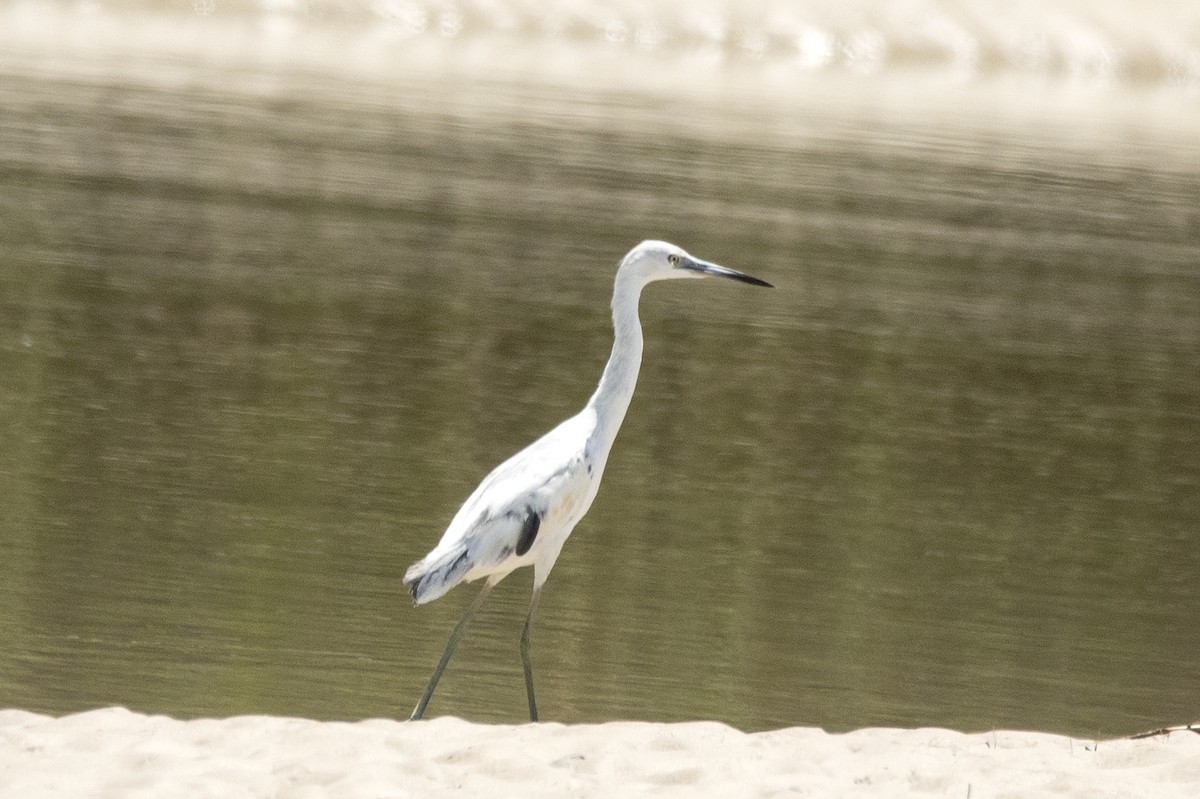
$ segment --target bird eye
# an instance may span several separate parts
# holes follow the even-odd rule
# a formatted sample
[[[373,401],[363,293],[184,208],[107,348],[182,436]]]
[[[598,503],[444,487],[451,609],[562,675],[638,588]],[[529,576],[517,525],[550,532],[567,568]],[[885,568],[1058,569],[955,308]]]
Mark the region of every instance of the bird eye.
[[[669,254],[668,257],[668,261],[671,266],[678,266],[680,262],[679,256],[675,254]]]

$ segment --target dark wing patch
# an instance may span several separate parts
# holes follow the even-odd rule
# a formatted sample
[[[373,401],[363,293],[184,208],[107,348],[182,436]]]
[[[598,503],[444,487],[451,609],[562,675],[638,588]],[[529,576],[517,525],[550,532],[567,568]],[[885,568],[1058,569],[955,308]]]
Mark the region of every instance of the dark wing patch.
[[[522,556],[527,553],[533,544],[540,526],[540,515],[530,507],[527,510],[528,514],[524,522],[518,539],[516,545],[515,551],[518,556]]]

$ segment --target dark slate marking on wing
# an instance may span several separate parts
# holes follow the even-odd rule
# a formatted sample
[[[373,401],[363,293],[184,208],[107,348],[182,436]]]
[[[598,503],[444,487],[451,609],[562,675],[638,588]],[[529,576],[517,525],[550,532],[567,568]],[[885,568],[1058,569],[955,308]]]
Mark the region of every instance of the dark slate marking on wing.
[[[522,556],[528,552],[535,540],[540,524],[540,515],[530,507],[526,509],[528,513],[523,525],[517,542],[515,551],[518,556]]]
[[[413,578],[409,585],[409,590],[415,602],[419,600],[422,594],[434,587],[447,583],[456,583],[460,577],[470,569],[469,550],[464,547],[460,552],[456,553],[452,559],[435,566],[428,571]]]

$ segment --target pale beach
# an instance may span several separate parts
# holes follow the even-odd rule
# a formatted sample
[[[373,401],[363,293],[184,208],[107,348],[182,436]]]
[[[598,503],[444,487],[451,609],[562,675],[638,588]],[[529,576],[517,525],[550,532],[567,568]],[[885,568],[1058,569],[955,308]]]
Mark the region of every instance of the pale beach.
[[[176,797],[380,799],[426,796],[499,797],[611,797],[644,796],[731,797],[1075,797],[1093,799],[1104,797],[1194,797],[1200,787],[1200,736],[1186,730],[1139,740],[1087,740],[1034,732],[996,731],[968,734],[942,729],[865,729],[841,735],[804,727],[748,734],[716,722],[486,725],[445,717],[423,722],[372,720],[350,723],[258,716],[183,721],[108,708],[56,718],[14,710],[0,711],[0,785],[5,799]]]

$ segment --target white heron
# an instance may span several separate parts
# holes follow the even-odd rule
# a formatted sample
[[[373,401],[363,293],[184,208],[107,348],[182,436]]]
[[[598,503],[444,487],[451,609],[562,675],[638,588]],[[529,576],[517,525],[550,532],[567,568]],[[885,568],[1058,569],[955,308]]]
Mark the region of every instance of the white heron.
[[[673,244],[654,240],[641,242],[624,257],[616,275],[612,303],[615,344],[596,390],[582,410],[495,468],[461,506],[435,548],[407,570],[404,580],[417,606],[437,599],[459,583],[485,578],[484,586],[452,632],[442,656],[410,719],[421,719],[444,670],[468,624],[493,587],[516,568],[534,566],[532,597],[519,642],[531,721],[538,721],[530,656],[530,631],[542,588],[569,534],[593,503],[611,449],[634,392],[644,346],[638,311],[641,290],[652,281],[679,278],[723,277],[770,288],[769,283],[734,270],[699,260]]]

